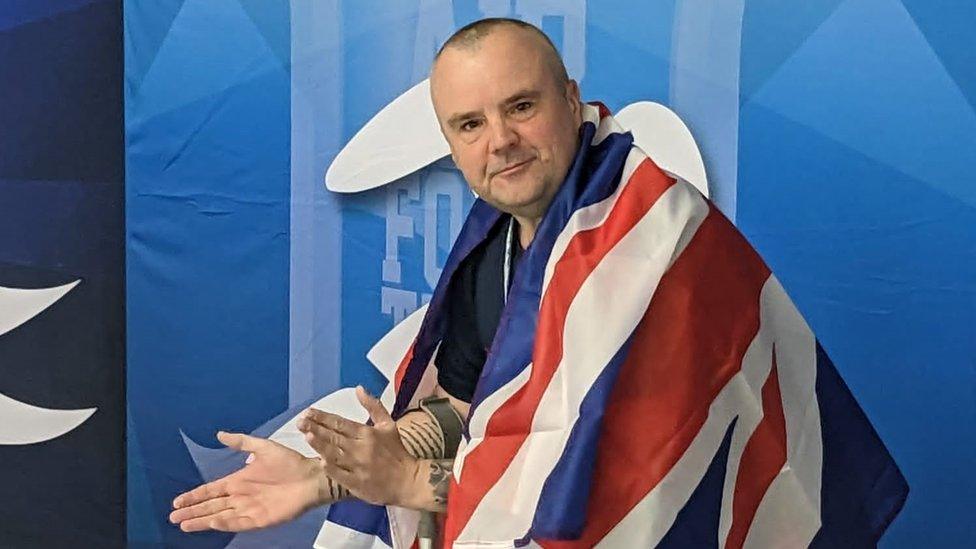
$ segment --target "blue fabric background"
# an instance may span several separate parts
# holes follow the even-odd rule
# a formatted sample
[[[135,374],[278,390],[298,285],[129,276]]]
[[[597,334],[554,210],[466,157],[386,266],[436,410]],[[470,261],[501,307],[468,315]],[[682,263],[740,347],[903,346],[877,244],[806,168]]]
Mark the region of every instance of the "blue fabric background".
[[[323,173],[339,149],[382,107],[424,77],[434,50],[456,27],[486,15],[515,15],[541,24],[566,55],[570,74],[581,81],[584,98],[603,100],[613,111],[640,99],[668,104],[687,120],[706,156],[714,197],[764,256],[795,300],[908,478],[913,494],[881,544],[886,547],[967,546],[976,539],[966,503],[976,498],[976,482],[968,473],[976,459],[976,337],[976,186],[967,164],[976,152],[976,81],[968,32],[976,20],[976,6],[906,0],[737,1],[564,2],[555,13],[547,1],[382,1],[132,0],[125,3],[126,190],[128,275],[129,541],[135,546],[262,546],[267,536],[183,535],[164,521],[171,497],[206,477],[179,432],[199,445],[216,448],[215,429],[266,429],[273,417],[342,385],[362,383],[377,391],[384,382],[363,355],[399,317],[425,302],[472,197],[449,162],[436,164],[384,188],[352,196],[334,196],[323,190]],[[316,529],[313,520],[275,533],[281,543],[307,546]]]

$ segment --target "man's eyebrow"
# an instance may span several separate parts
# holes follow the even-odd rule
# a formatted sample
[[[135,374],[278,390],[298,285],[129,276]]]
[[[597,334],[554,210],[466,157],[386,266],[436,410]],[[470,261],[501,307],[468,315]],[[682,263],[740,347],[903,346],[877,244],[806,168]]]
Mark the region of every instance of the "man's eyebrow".
[[[520,90],[506,98],[502,104],[509,105],[518,101],[526,99],[537,99],[541,96],[541,92],[537,90],[527,88]],[[448,126],[455,127],[463,121],[477,117],[482,115],[482,111],[471,111],[455,114],[450,117],[447,122]]]
[[[537,90],[531,89],[522,89],[513,94],[507,98],[503,103],[507,105],[525,99],[537,99],[541,96],[541,92]]]
[[[449,127],[454,127],[462,121],[469,119],[474,118],[481,115],[481,111],[468,111],[470,112],[458,113],[453,115],[449,118],[447,122]]]

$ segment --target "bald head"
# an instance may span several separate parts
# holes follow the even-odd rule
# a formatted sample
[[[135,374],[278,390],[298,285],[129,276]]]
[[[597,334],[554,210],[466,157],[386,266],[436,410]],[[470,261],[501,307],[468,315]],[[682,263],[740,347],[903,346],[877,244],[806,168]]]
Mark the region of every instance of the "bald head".
[[[453,33],[438,51],[434,59],[431,74],[432,79],[438,62],[446,50],[453,49],[472,51],[478,49],[485,38],[499,30],[513,32],[520,35],[525,47],[536,50],[543,58],[557,85],[564,86],[569,80],[568,74],[559,52],[546,34],[533,25],[516,19],[504,18],[487,18],[470,23]]]
[[[434,110],[455,162],[469,184],[480,197],[499,209],[515,216],[522,228],[521,238],[530,233],[532,224],[541,218],[564,179],[578,147],[582,108],[577,84],[568,78],[558,53],[542,32],[530,25],[510,20],[483,20],[461,29],[441,49],[431,71],[430,90]]]

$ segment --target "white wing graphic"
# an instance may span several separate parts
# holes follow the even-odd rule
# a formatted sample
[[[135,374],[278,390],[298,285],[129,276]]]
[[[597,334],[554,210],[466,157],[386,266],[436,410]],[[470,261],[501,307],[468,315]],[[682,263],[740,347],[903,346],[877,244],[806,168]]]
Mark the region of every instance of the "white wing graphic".
[[[645,101],[629,104],[614,115],[619,124],[633,134],[635,144],[649,156],[661,169],[690,183],[698,189],[705,197],[709,196],[705,167],[699,148],[690,131],[676,113],[661,104]]]
[[[38,289],[24,289],[8,288],[0,286],[0,335],[4,334],[26,322],[55,303],[80,283],[80,279],[71,283],[57,287]]]
[[[372,118],[346,145],[335,158],[327,171],[325,179],[327,188],[332,191],[346,193],[358,192],[379,187],[416,171],[450,154],[449,146],[440,131],[429,95],[429,81],[425,79],[395,99]]]
[[[402,178],[449,155],[449,146],[440,131],[429,95],[429,80],[425,79],[399,96],[376,114],[341,150],[328,169],[325,177],[326,187],[333,192],[352,193],[373,189]],[[699,148],[687,127],[673,111],[657,103],[642,101],[626,106],[616,115],[617,121],[634,135],[635,144],[651,157],[662,169],[691,183],[707,197],[709,196],[704,166]]]
[[[95,412],[96,408],[73,410],[58,410],[42,408],[18,401],[0,393],[0,445],[26,445],[53,439],[74,429],[85,421]],[[0,287],[0,336],[28,321],[55,303],[81,282],[77,281],[53,288],[33,289],[20,289]]]

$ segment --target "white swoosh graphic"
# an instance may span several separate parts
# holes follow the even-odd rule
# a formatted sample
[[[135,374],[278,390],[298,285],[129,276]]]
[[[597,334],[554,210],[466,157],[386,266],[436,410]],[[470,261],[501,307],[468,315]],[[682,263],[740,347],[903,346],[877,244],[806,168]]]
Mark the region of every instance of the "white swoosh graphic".
[[[709,194],[705,168],[700,151],[689,129],[676,113],[661,104],[645,101],[630,104],[619,111],[615,116],[619,124],[624,128],[632,132],[635,144],[649,156],[660,168],[692,184],[707,198]]]
[[[374,116],[342,149],[328,168],[325,179],[327,188],[332,192],[351,193],[374,189],[406,176],[449,155],[449,147],[439,128],[429,94],[429,80],[425,79],[395,99]],[[627,106],[616,115],[617,121],[634,135],[635,144],[651,157],[663,169],[691,183],[708,198],[709,194],[704,166],[699,148],[687,127],[675,113],[663,105],[642,100]]]
[[[450,154],[449,147],[440,130],[429,95],[429,80],[425,79],[395,99],[372,118],[346,145],[335,158],[327,171],[325,179],[327,188],[332,191],[346,193],[357,192],[379,187],[416,171]]]
[[[38,443],[58,437],[74,429],[84,422],[95,412],[96,408],[73,410],[56,410],[37,407],[18,401],[0,393],[0,445],[24,445]]]
[[[39,289],[23,289],[0,287],[0,336],[21,325],[52,305],[80,283],[80,279],[71,283],[56,287]]]
[[[0,445],[23,445],[37,443],[58,437],[76,428],[90,417],[98,409],[58,410],[38,407],[18,401],[0,393]],[[28,321],[55,303],[80,283],[80,279],[71,283],[53,288],[33,289],[21,289],[0,287],[0,335],[7,333]]]

